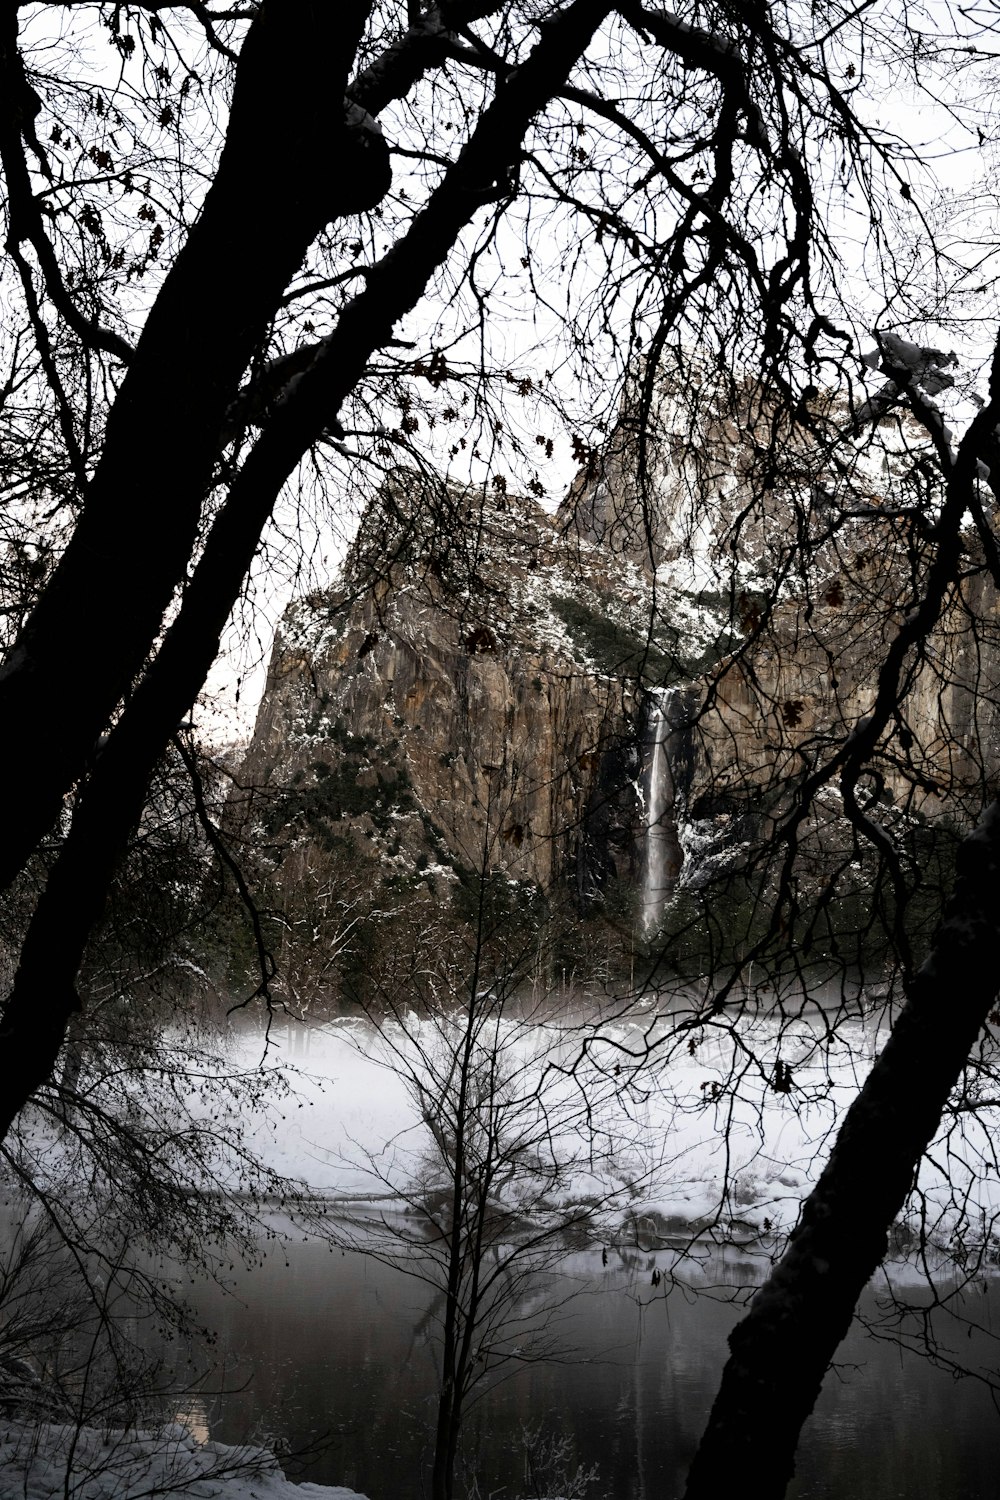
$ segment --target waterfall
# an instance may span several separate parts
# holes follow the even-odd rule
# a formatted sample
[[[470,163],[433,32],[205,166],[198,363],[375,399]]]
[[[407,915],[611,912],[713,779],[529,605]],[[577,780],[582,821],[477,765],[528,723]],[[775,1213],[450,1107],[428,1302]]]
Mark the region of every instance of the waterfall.
[[[668,752],[668,742],[671,730],[668,695],[664,694],[659,700],[650,702],[646,730],[647,771],[645,794],[645,864],[643,894],[643,929],[646,936],[652,936],[660,925],[665,902],[675,883],[679,851],[677,836],[671,816],[674,803],[674,788]]]

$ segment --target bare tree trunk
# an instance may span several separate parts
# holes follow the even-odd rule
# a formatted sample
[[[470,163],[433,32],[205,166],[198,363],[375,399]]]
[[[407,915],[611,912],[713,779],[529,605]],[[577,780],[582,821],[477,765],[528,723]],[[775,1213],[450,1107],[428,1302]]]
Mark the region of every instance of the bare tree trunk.
[[[459,1423],[459,1416],[455,1410],[455,1391],[453,1379],[446,1377],[439,1393],[431,1487],[431,1500],[452,1500],[454,1481],[454,1471]]]
[[[730,1334],[731,1354],[687,1483],[686,1500],[712,1500],[735,1493],[758,1500],[779,1500],[792,1476],[800,1429],[813,1408],[830,1361],[848,1329],[860,1293],[885,1254],[888,1230],[903,1206],[922,1155],[936,1131],[949,1096],[997,997],[997,955],[1000,938],[1000,804],[993,802],[978,827],[960,846],[954,891],[928,957],[909,988],[908,999],[858,1098],[848,1111],[825,1170],[803,1206],[801,1219],[781,1260],[754,1298],[748,1315]]]
[[[343,103],[348,76],[372,0],[345,0],[333,7],[312,0],[265,3],[248,33],[238,62],[229,129],[213,187],[150,312],[108,420],[103,455],[85,496],[85,507],[54,575],[0,669],[0,765],[8,797],[0,864],[0,883],[7,883],[58,816],[62,798],[84,769],[100,735],[156,638],[165,610],[188,568],[227,410],[282,294],[316,234],[333,219],[379,200],[389,181],[387,150],[372,133],[348,129]],[[0,61],[17,50],[17,7],[3,15]]]

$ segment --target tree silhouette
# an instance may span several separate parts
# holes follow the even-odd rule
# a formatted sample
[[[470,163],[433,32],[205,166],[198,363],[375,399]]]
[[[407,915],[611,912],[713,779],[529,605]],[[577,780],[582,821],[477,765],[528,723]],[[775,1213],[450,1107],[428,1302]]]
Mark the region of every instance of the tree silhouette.
[[[730,557],[755,556],[753,588],[730,571],[729,610],[744,639],[712,681],[698,728],[705,744],[757,701],[767,706],[775,797],[766,803],[763,926],[741,956],[751,959],[818,929],[801,900],[800,863],[826,827],[817,810],[836,787],[851,832],[836,854],[844,872],[869,847],[894,907],[885,916],[918,1013],[936,992],[937,953],[979,943],[992,921],[970,869],[991,848],[993,815],[965,843],[954,902],[925,968],[918,968],[902,916],[914,888],[894,830],[873,804],[889,778],[927,798],[960,739],[967,809],[992,797],[977,725],[925,748],[905,710],[921,670],[950,685],[936,642],[1000,577],[992,520],[1000,373],[955,451],[935,401],[952,378],[947,357],[901,337],[899,323],[927,323],[967,287],[963,255],[937,254],[923,165],[913,151],[864,121],[888,69],[916,83],[975,54],[970,26],[929,53],[905,7],[697,5],[689,20],[627,0],[409,0],[266,0],[250,5],[64,4],[6,5],[0,18],[0,159],[5,191],[4,372],[0,393],[6,638],[0,677],[0,780],[6,795],[0,878],[29,914],[2,1020],[0,1133],[53,1074],[71,1022],[88,1000],[79,969],[158,764],[206,676],[283,497],[364,493],[396,465],[440,452],[494,486],[543,490],[544,456],[560,443],[579,464],[579,523],[661,562],[656,464],[684,460],[703,476],[702,505],[717,508],[718,483],[701,436],[712,421],[740,438],[742,501],[725,537]],[[821,578],[828,610],[847,596],[831,555],[858,562],[857,524],[876,511],[894,592],[871,586],[886,630],[866,673],[873,692],[866,712],[817,723],[807,686],[766,672],[762,653],[791,617],[786,602]],[[857,1232],[874,1254],[991,1000],[989,976],[941,1020],[937,1085],[895,1151],[895,1186],[858,1208]],[[839,250],[852,192],[889,311],[868,360]],[[906,451],[900,503],[876,501],[847,444],[895,421]],[[638,457],[626,511],[601,510],[600,482],[615,460],[606,440],[620,410]],[[878,1157],[886,1121],[861,1102],[851,1125]],[[868,1260],[824,1274],[842,1286],[839,1327]],[[506,334],[520,317],[538,327],[536,347],[511,357]],[[882,1072],[898,1096],[908,1020]],[[819,638],[836,700],[837,650]],[[801,1348],[774,1357],[794,1381]],[[665,379],[672,386],[672,423],[661,420]],[[717,754],[714,792],[732,796]]]

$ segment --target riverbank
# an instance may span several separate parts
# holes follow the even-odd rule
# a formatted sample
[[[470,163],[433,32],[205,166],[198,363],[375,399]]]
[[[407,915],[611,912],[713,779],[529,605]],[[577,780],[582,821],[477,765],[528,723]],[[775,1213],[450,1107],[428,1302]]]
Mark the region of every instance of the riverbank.
[[[195,1441],[185,1427],[175,1423],[155,1430],[97,1430],[88,1426],[0,1421],[0,1495],[21,1500],[65,1500],[70,1473],[73,1500],[143,1500],[154,1495],[159,1500],[192,1500],[192,1496],[215,1500],[365,1500],[353,1491],[335,1486],[292,1482],[283,1473],[274,1455],[262,1448]]]

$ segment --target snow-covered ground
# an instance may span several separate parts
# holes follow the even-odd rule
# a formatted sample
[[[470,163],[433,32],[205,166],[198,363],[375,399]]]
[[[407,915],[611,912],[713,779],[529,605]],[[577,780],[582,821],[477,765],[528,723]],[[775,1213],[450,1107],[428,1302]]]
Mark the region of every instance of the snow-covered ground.
[[[273,1456],[265,1450],[195,1442],[185,1428],[176,1424],[153,1431],[100,1431],[86,1427],[46,1424],[40,1426],[0,1421],[0,1497],[9,1500],[103,1500],[235,1500],[364,1500],[348,1489],[309,1483],[297,1484],[286,1479]]]

